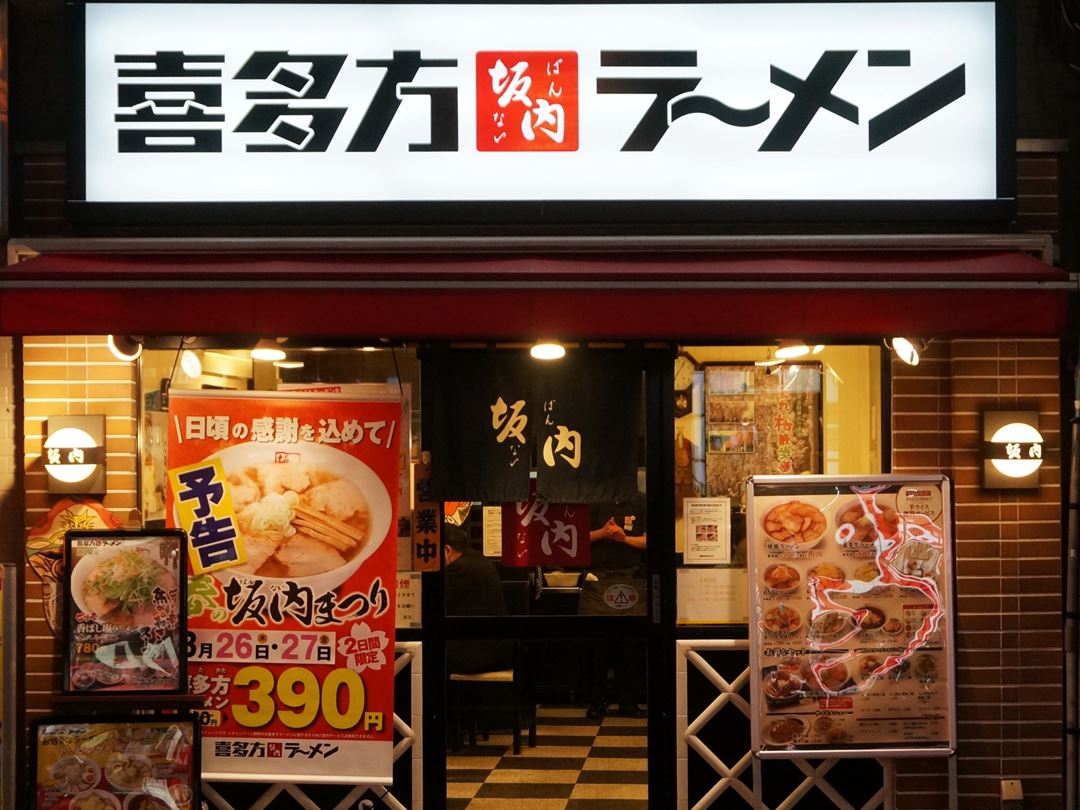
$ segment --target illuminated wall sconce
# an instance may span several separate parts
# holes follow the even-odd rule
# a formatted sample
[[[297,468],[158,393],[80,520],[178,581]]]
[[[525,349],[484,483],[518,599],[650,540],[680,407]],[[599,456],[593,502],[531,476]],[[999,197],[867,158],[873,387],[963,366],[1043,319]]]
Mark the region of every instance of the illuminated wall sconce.
[[[44,444],[43,461],[48,480],[48,492],[54,493],[104,496],[106,492],[106,473],[105,416],[101,415],[77,416],[48,416],[46,422],[47,436]]]
[[[1039,486],[1039,470],[1043,461],[1043,438],[1038,430],[1038,411],[989,411],[983,413],[983,487],[987,489],[1033,489]]]

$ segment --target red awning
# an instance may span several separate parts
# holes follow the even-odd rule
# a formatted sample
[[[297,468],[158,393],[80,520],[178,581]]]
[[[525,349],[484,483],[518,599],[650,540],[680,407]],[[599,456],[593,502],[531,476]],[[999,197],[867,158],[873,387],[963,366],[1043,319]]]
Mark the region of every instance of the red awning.
[[[0,270],[0,334],[247,334],[336,337],[533,339],[540,334],[569,339],[742,340],[790,335],[851,340],[897,334],[932,336],[1057,336],[1065,333],[1067,292],[1074,287],[1066,273],[1018,251],[892,251],[682,253],[530,256],[502,255],[243,254],[51,253]]]

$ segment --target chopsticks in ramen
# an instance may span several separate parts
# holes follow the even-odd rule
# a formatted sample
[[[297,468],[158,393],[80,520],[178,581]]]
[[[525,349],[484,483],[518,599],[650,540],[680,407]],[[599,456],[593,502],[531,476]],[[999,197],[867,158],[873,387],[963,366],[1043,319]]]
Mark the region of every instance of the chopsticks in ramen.
[[[292,507],[295,514],[294,525],[305,533],[343,552],[351,552],[362,545],[365,539],[365,532],[331,516],[298,504]]]

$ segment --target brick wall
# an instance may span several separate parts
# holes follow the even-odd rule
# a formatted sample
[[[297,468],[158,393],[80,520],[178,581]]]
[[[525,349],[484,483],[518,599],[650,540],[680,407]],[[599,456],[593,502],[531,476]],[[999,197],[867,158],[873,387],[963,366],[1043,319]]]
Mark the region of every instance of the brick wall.
[[[917,368],[893,363],[893,472],[901,473],[945,471],[953,481],[956,520],[958,752],[956,762],[961,809],[979,810],[1000,806],[1000,780],[1012,777],[1022,779],[1026,808],[1063,808],[1063,699],[1061,465],[1059,343],[1053,340],[960,340],[933,343]],[[980,490],[980,455],[982,410],[1037,410],[1046,450],[1039,491],[1002,494]],[[943,760],[907,761],[899,767],[897,808],[948,808],[948,766]]]
[[[24,400],[25,529],[30,527],[48,512],[58,497],[49,494],[41,458],[44,420],[50,415],[102,414],[106,415],[107,469],[107,495],[103,503],[123,522],[137,505],[137,394],[134,364],[117,361],[107,348],[104,336],[50,336],[23,338]],[[43,586],[35,573],[26,567],[26,705],[28,716],[50,708],[50,696],[59,690],[60,649],[48,627],[42,605]]]

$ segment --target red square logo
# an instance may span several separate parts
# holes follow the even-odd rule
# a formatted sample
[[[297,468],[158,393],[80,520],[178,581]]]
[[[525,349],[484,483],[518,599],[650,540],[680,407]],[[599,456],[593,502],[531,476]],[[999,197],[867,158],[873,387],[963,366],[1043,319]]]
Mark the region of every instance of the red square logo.
[[[476,59],[477,103],[477,150],[483,152],[576,151],[578,147],[578,61],[576,52],[478,52]]]

